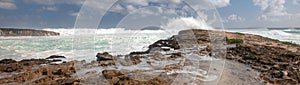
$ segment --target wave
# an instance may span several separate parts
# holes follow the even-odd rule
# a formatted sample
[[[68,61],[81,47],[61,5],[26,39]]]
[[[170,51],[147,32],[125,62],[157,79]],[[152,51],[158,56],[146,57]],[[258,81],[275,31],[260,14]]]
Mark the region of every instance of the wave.
[[[288,33],[299,34],[300,32],[300,30],[296,29],[286,29],[288,30],[284,30],[282,31]]]
[[[157,30],[132,30],[124,28],[110,28],[106,29],[102,28],[65,28],[46,28],[42,30],[44,30],[57,32],[61,34],[61,36],[80,35],[89,35],[114,34],[119,34],[138,33],[161,33],[163,32],[170,33],[173,35],[177,34],[178,32],[182,30],[193,29],[199,29],[214,30],[213,27],[209,26],[203,19],[199,19],[191,17],[181,17],[177,18],[169,19],[166,23],[161,25],[161,29]]]
[[[42,30],[45,30],[50,31],[57,32],[61,34],[61,36],[68,36],[77,34],[86,35],[93,35],[110,34],[120,34],[137,33],[161,33],[165,31],[161,30],[128,30],[124,28],[112,28],[106,29],[100,28],[98,29],[94,28],[96,29],[86,28],[47,28]]]
[[[161,28],[169,32],[170,33],[174,34],[173,35],[178,33],[178,32],[182,30],[193,29],[199,29],[214,30],[213,27],[209,26],[205,21],[206,20],[200,19],[199,19],[191,17],[181,17],[177,18],[169,19],[167,23],[166,24],[161,26]]]
[[[115,28],[105,29],[101,28],[97,29],[85,28],[45,28],[42,30],[52,31],[57,32],[61,34],[60,36],[50,37],[49,36],[43,37],[36,37],[36,38],[28,36],[23,38],[27,38],[25,39],[15,38],[17,39],[8,38],[13,40],[4,40],[0,42],[0,44],[7,45],[0,48],[0,53],[4,52],[4,55],[0,55],[0,58],[5,58],[9,57],[14,59],[35,58],[43,58],[47,57],[51,55],[60,55],[67,56],[67,60],[81,60],[79,59],[88,60],[95,60],[95,54],[98,52],[108,52],[113,55],[126,54],[130,52],[147,50],[148,45],[149,45],[160,39],[165,39],[175,34],[170,34],[170,31],[175,30],[174,33],[178,34],[177,33],[182,30],[191,29],[211,29],[213,28],[204,22],[206,21],[197,19],[190,17],[183,17],[179,18],[170,19],[165,25],[161,25],[161,30],[129,30],[125,28]],[[83,35],[95,35],[94,37],[88,36]],[[80,36],[72,37],[75,35],[79,35]],[[92,56],[88,58],[87,56]]]

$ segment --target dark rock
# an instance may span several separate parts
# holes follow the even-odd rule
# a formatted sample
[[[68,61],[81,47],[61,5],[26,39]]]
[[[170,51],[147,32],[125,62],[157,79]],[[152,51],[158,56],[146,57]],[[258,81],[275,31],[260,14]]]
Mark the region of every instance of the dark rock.
[[[152,48],[159,47],[169,47],[175,49],[179,49],[180,48],[179,45],[174,36],[170,38],[169,39],[156,41],[153,45],[152,43],[148,48],[149,48],[149,52]]]
[[[139,52],[130,52],[129,56],[130,55],[139,55],[148,54],[150,52],[146,51],[145,52],[143,51]]]
[[[0,61],[0,64],[8,64],[14,63],[18,62],[12,59],[4,59]]]
[[[97,61],[102,61],[113,60],[113,56],[106,52],[102,53],[99,53],[96,55],[97,59]]]
[[[18,62],[18,63],[22,65],[28,66],[37,65],[44,64],[48,64],[51,62],[49,60],[43,59],[24,59]]]
[[[52,56],[45,58],[48,59],[61,58],[67,58],[64,56],[54,55],[50,55]]]

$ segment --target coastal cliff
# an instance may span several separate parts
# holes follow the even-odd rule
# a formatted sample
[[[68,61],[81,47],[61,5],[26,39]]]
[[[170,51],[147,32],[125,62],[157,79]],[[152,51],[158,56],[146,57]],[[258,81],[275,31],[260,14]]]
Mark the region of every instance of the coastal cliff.
[[[7,28],[0,28],[0,36],[57,36],[61,34],[55,32],[49,31],[40,30],[28,29],[23,29]]]
[[[225,44],[226,48],[224,48],[226,54],[219,53],[224,57],[213,57],[217,54],[213,52],[216,50],[212,48],[216,40],[211,38],[212,34],[219,34],[223,32],[197,29],[180,31],[178,35],[175,35],[167,39],[159,40],[149,46],[149,51],[133,52],[127,55],[112,56],[108,52],[95,54],[98,59],[86,64],[85,61],[75,61],[65,62],[58,64],[52,63],[58,61],[63,61],[58,59],[53,59],[57,57],[64,58],[63,56],[53,56],[46,59],[26,59],[21,61],[17,61],[9,59],[0,60],[0,84],[18,84],[22,83],[29,84],[69,84],[73,85],[84,84],[93,84],[126,85],[137,85],[141,84],[146,85],[169,85],[175,82],[175,83],[180,85],[185,83],[184,78],[181,80],[176,80],[176,76],[181,75],[189,76],[191,74],[198,76],[193,83],[202,84],[207,81],[211,81],[200,75],[205,75],[207,72],[199,72],[199,74],[188,73],[180,72],[180,69],[183,70],[195,63],[195,59],[185,55],[193,52],[203,56],[200,58],[213,58],[226,60],[221,79],[218,83],[224,85],[240,84],[245,85],[245,84],[258,85],[264,84],[287,85],[298,85],[300,81],[300,46],[291,42],[285,42],[256,35],[239,33],[226,32],[224,37],[217,38],[217,40],[224,40],[224,42],[216,42],[220,44]],[[207,61],[200,61],[205,63],[199,63],[199,67],[204,71],[208,71],[211,62]],[[143,75],[136,76],[141,80],[134,79],[135,77],[131,74],[147,72],[157,76]],[[193,35],[196,41],[198,47],[194,49],[191,43],[192,40],[190,35]],[[152,69],[144,69],[145,65],[144,64],[150,65]],[[212,70],[219,70],[217,67]],[[163,71],[158,74],[156,72],[158,71]],[[98,69],[103,67],[107,69]],[[140,81],[144,79],[148,81]],[[193,76],[189,79],[194,79]],[[227,45],[233,45],[230,47]]]

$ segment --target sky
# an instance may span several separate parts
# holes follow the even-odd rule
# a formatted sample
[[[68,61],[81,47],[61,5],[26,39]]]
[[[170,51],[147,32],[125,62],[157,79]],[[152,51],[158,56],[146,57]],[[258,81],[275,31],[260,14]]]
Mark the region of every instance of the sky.
[[[300,27],[300,0],[192,0],[171,0],[119,0],[121,1],[113,0],[89,0],[89,4],[84,0],[0,0],[0,27],[29,28],[71,28],[75,26],[78,17],[87,16],[81,12],[90,13],[91,17],[86,19],[89,21],[80,22],[80,24],[89,25],[89,26],[82,26],[87,28],[92,24],[97,23],[99,24],[99,28],[124,27],[135,29],[133,26],[140,27],[144,27],[147,25],[154,25],[163,24],[173,17],[198,17],[212,24],[218,24],[221,22],[225,28],[245,28],[268,27]],[[207,1],[211,5],[206,5]],[[87,19],[89,19],[96,19],[93,21]],[[100,22],[96,21],[101,18]],[[87,10],[83,10],[85,6]],[[97,15],[91,15],[98,13]],[[192,2],[197,1],[199,2]]]

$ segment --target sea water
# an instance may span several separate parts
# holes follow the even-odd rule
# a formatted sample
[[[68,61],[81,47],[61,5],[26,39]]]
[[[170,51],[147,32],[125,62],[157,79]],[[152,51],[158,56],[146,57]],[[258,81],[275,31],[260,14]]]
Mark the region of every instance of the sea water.
[[[160,39],[164,39],[173,36],[162,30],[127,30],[118,28],[112,29],[62,29],[64,28],[56,29],[52,29],[48,28],[43,30],[58,32],[62,35],[58,36],[31,36],[9,37],[0,37],[0,59],[7,59],[7,58],[19,60],[23,59],[38,58],[44,58],[48,57],[52,55],[62,55],[67,57],[67,60],[94,60],[96,59],[95,55],[100,52],[108,52],[115,55],[127,54],[134,51],[143,51],[147,50],[149,45]],[[294,32],[288,32],[291,31],[299,31],[296,29],[286,29],[270,30],[266,28],[257,28],[255,29],[227,29],[224,31],[234,32],[238,32],[252,34],[260,35],[266,37],[283,41],[287,41],[296,43],[300,45],[300,33]],[[73,36],[78,32],[83,32],[83,30],[86,34],[78,36]]]
[[[44,58],[48,57],[52,55],[59,55],[66,56],[67,60],[96,60],[96,54],[100,52],[108,52],[114,55],[127,54],[134,51],[143,51],[147,50],[149,45],[160,39],[165,39],[171,36],[163,31],[159,30],[154,31],[152,30],[132,30],[116,29],[118,28],[112,29],[65,29],[59,28],[61,29],[43,29],[50,31],[58,32],[62,35],[58,36],[43,36],[13,37],[0,37],[0,59],[4,59],[9,58],[19,60],[23,59],[38,58]],[[82,35],[73,35],[77,32],[86,32]]]

